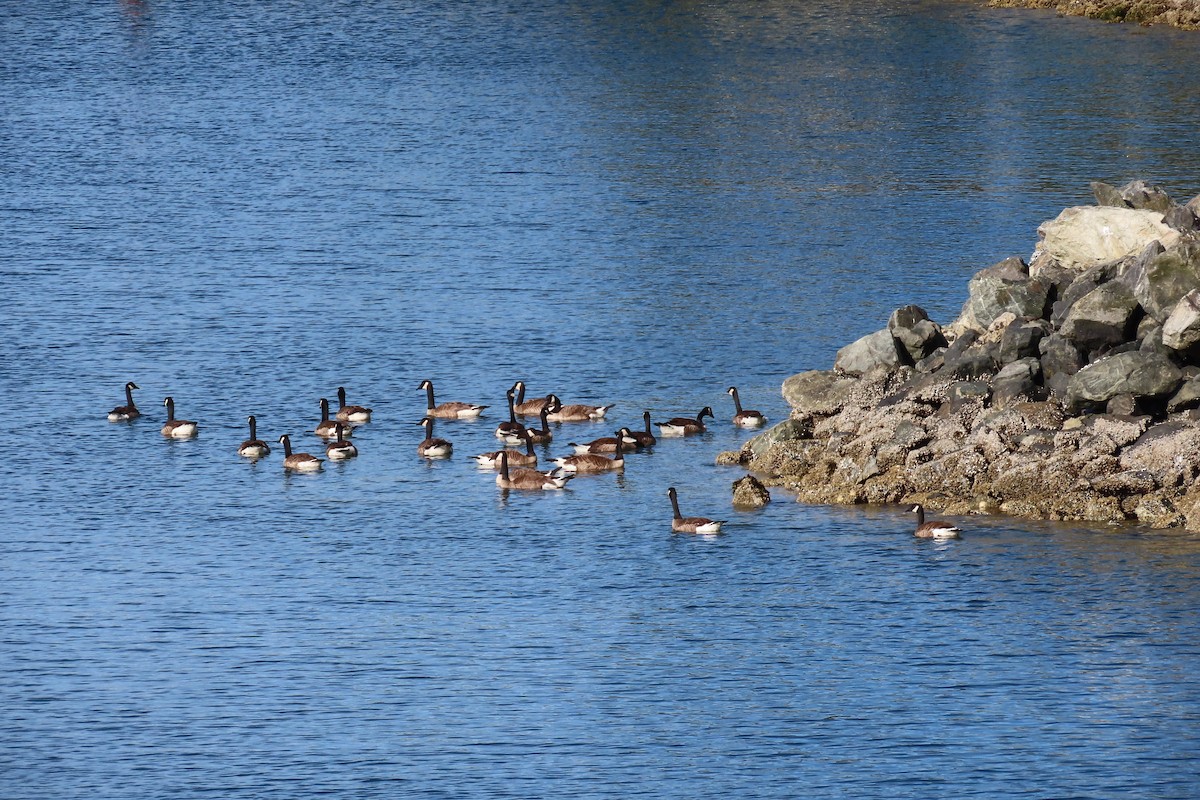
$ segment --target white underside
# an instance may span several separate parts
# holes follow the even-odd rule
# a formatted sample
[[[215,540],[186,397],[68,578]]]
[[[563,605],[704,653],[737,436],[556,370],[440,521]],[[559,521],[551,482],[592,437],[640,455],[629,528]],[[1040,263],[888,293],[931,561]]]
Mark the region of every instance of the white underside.
[[[327,448],[326,455],[332,460],[342,460],[354,457],[358,455],[357,448],[348,444],[342,447],[334,446]]]
[[[350,414],[344,414],[338,411],[337,419],[342,421],[359,423],[364,422],[369,422],[371,418],[370,412],[358,412]]]
[[[285,468],[290,470],[304,472],[310,472],[320,470],[322,466],[322,460],[313,457],[307,459],[292,461],[289,463],[285,458]]]
[[[192,421],[187,423],[174,425],[170,424],[164,425],[161,432],[165,436],[172,438],[189,438],[195,436],[197,432],[197,424]]]
[[[452,451],[452,446],[448,445],[434,445],[436,446],[425,447],[423,446],[419,448],[419,454],[426,457],[445,457],[450,455]]]
[[[253,458],[260,458],[270,454],[269,447],[256,445],[252,446],[243,447],[238,450],[238,454],[241,456]]]
[[[759,416],[755,417],[746,417],[738,419],[735,419],[735,423],[738,427],[751,429],[760,427],[767,421],[765,417]]]
[[[686,436],[688,432],[686,427],[666,424],[659,424],[660,436],[665,437],[679,437]]]

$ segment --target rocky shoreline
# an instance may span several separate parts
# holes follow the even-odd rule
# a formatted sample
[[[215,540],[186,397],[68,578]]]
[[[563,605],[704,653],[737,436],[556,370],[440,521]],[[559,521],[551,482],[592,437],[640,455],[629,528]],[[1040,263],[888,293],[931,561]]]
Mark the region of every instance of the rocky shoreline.
[[[988,5],[994,7],[1054,9],[1060,16],[1080,16],[1107,22],[1127,22],[1145,25],[1165,25],[1187,30],[1200,30],[1200,3],[1195,0],[988,0]]]
[[[840,349],[832,370],[804,372],[786,379],[782,393],[791,408],[790,418],[748,441],[741,451],[720,454],[718,463],[744,465],[766,485],[793,490],[801,502],[828,504],[917,503],[949,514],[1002,513],[1030,518],[1100,522],[1136,521],[1149,526],[1200,529],[1200,287],[1200,197],[1180,205],[1156,187],[1137,181],[1120,188],[1094,182],[1097,206],[1070,208],[1038,228],[1039,240],[1030,262],[1011,257],[974,275],[960,317],[943,328],[914,304],[895,310],[886,327]]]

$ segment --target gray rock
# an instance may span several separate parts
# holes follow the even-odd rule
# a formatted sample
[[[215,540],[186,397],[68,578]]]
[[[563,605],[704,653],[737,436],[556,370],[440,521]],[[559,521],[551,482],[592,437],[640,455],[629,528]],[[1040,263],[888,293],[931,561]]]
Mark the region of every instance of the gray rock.
[[[763,484],[753,476],[748,475],[732,483],[733,505],[740,508],[752,508],[761,507],[770,502],[771,498],[769,492]]]
[[[1083,368],[1070,379],[1067,392],[1067,405],[1070,410],[1080,410],[1089,404],[1106,403],[1112,398],[1120,394],[1129,394],[1139,398],[1165,396],[1174,393],[1182,381],[1182,372],[1167,358],[1157,355],[1148,355],[1137,352],[1126,352],[1104,358]]]
[[[840,410],[853,389],[857,386],[858,382],[832,371],[809,371],[794,375],[785,380],[782,386],[782,395],[786,402],[796,411],[809,414],[824,415],[833,414]]]
[[[1072,305],[1060,329],[1059,333],[1085,351],[1092,352],[1104,347],[1121,343],[1133,337],[1138,319],[1139,304],[1132,291],[1121,283],[1111,282],[1099,286],[1081,298]]]
[[[1161,329],[1161,341],[1163,345],[1176,351],[1185,352],[1195,348],[1200,342],[1200,290],[1192,290],[1178,301]]]
[[[1082,368],[1085,362],[1083,354],[1071,341],[1057,333],[1042,339],[1039,345],[1040,357],[1044,385],[1058,397],[1065,397],[1070,378]]]
[[[1001,364],[1008,364],[1023,358],[1039,356],[1039,344],[1043,338],[1051,333],[1051,325],[1044,320],[1018,319],[1006,328],[1001,338],[998,350],[998,359]]]
[[[1160,186],[1148,184],[1142,180],[1134,180],[1119,189],[1119,194],[1129,207],[1136,209],[1144,209],[1164,214],[1175,205],[1173,201]]]
[[[972,402],[979,402],[986,403],[991,395],[991,388],[986,382],[978,381],[957,381],[950,385],[948,393],[949,411],[956,412],[966,404]]]
[[[812,426],[804,421],[790,418],[752,437],[743,446],[743,451],[749,450],[753,457],[757,458],[763,456],[770,447],[781,442],[808,439],[812,437]]]
[[[963,327],[980,332],[986,331],[1001,313],[1010,312],[1019,317],[1040,318],[1044,316],[1050,293],[1050,284],[1036,278],[1030,278],[1028,268],[1022,260],[1014,257],[1001,262],[977,273],[970,281],[968,287],[969,296],[958,321]]]
[[[1137,295],[1137,286],[1146,280],[1146,272],[1150,265],[1165,249],[1160,241],[1156,240],[1149,244],[1137,253],[1127,258],[1124,267],[1116,278],[1122,283],[1132,289]]]
[[[890,369],[900,366],[902,362],[899,345],[889,330],[884,329],[865,336],[838,350],[835,362],[835,370],[846,375],[858,376],[880,366]]]
[[[1200,378],[1195,377],[1186,381],[1170,399],[1167,404],[1167,409],[1169,413],[1200,407]]]
[[[1163,218],[1164,223],[1176,230],[1186,233],[1188,233],[1200,230],[1200,216],[1187,207],[1181,206],[1175,206],[1166,213]]]
[[[1089,184],[1098,205],[1103,206],[1110,206],[1124,208],[1131,207],[1122,196],[1120,190],[1110,184],[1098,181],[1094,181]]]
[[[1052,305],[1050,319],[1053,326],[1057,328],[1061,327],[1075,303],[1092,292],[1099,287],[1099,283],[1090,279],[1085,279],[1081,277],[1069,285]]]
[[[1097,207],[1077,207],[1065,209],[1056,219],[1043,223],[1038,230],[1040,241],[1038,247],[1062,266],[1079,271],[1137,253],[1154,240],[1161,240],[1167,247],[1178,241],[1179,234],[1162,222],[1162,213],[1149,210],[1101,206]]]
[[[907,356],[907,363],[915,364],[931,354],[934,350],[947,344],[940,327],[929,319],[927,314],[920,306],[910,305],[895,310],[889,319],[888,330],[899,344],[903,355]]]
[[[1005,366],[996,375],[992,382],[992,402],[995,407],[1003,408],[1018,400],[1032,398],[1037,392],[1041,368],[1038,358],[1029,357],[1018,360]]]
[[[1175,248],[1166,250],[1150,260],[1134,288],[1135,295],[1144,309],[1159,322],[1165,322],[1177,302],[1186,294],[1200,288],[1200,242],[1188,241]]]
[[[939,347],[927,356],[916,363],[915,370],[919,373],[931,373],[940,369],[944,366],[945,360],[946,347]]]
[[[1105,414],[1115,416],[1137,416],[1138,406],[1137,398],[1130,394],[1119,394],[1109,399],[1105,407]]]

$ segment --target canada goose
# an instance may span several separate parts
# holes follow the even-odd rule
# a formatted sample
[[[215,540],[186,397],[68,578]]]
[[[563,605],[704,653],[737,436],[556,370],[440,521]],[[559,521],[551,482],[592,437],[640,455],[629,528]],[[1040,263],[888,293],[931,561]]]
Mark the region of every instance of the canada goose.
[[[174,419],[174,400],[169,396],[164,399],[164,405],[167,409],[168,418],[161,429],[162,435],[173,438],[189,438],[195,436],[197,432],[197,423],[193,421]]]
[[[258,439],[256,432],[256,420],[255,416],[251,415],[246,419],[248,420],[250,437],[242,443],[238,450],[238,455],[250,458],[260,458],[270,454],[270,447],[263,441]]]
[[[497,485],[505,489],[538,490],[559,490],[564,488],[567,482],[574,478],[574,473],[559,474],[557,470],[549,472],[541,472],[530,469],[515,467],[510,470],[507,452],[503,452],[500,457],[500,471],[496,478]]]
[[[479,467],[487,469],[495,469],[499,467],[502,455],[506,455],[510,463],[515,466],[530,467],[537,465],[537,457],[533,448],[533,442],[527,431],[522,431],[521,435],[526,444],[525,452],[518,451],[502,450],[481,454],[475,457]]]
[[[326,445],[326,455],[331,460],[343,460],[355,457],[358,455],[357,447],[344,438],[344,432],[347,426],[339,420],[336,424],[336,441],[330,443]]]
[[[602,455],[589,453],[557,458],[553,460],[562,470],[570,472],[603,472],[623,469],[624,465],[623,454],[617,453],[612,458]],[[623,439],[622,431],[616,431],[615,439]]]
[[[553,403],[548,403],[539,411],[539,416],[541,425],[540,429],[536,429],[526,428],[525,433],[529,434],[529,438],[533,443],[544,444],[550,442],[553,437],[553,432],[548,425],[548,416],[554,407]],[[515,435],[507,435],[503,437],[506,444],[513,445],[519,445],[523,440],[523,438]]]
[[[639,431],[631,432],[631,436],[637,443],[638,447],[642,448],[651,447],[655,445],[657,441],[651,430],[651,415],[648,410],[643,412],[644,427],[644,431]]]
[[[141,388],[132,382],[127,382],[125,385],[126,405],[116,407],[109,412],[107,416],[108,421],[113,422],[131,420],[140,416],[140,412],[135,405],[132,396],[132,390]]]
[[[948,522],[939,520],[933,520],[926,522],[922,504],[916,504],[909,509],[909,513],[915,513],[917,517],[917,526],[913,534],[919,538],[950,539],[960,538],[961,529]]]
[[[614,405],[598,406],[584,405],[580,404],[562,405],[557,395],[552,394],[547,397],[547,402],[556,404],[558,409],[553,411],[548,418],[554,421],[582,421],[603,419],[606,413]]]
[[[344,387],[338,387],[337,391],[339,404],[339,408],[336,414],[336,419],[346,422],[354,422],[359,423],[371,421],[372,409],[357,405],[346,405],[346,392]]]
[[[321,420],[315,429],[316,435],[326,439],[332,439],[337,437],[337,421],[330,418],[329,401],[325,398],[321,398],[319,402],[321,413]],[[352,427],[346,430],[344,435],[352,435]]]
[[[539,397],[525,402],[526,385],[523,381],[517,380],[512,388],[515,393],[515,397],[514,410],[517,415],[526,416],[537,416],[546,405],[548,401],[548,397]]]
[[[698,517],[682,517],[679,508],[675,487],[670,487],[667,492],[672,504],[673,513],[672,526],[672,531],[686,533],[714,534],[719,532],[724,521]]]
[[[282,434],[278,441],[284,446],[284,455],[283,466],[285,470],[308,472],[316,471],[322,469],[322,460],[308,453],[292,453],[290,439],[287,434]]]
[[[732,396],[735,406],[736,412],[732,420],[736,426],[744,428],[757,428],[762,426],[767,420],[765,416],[756,410],[743,410],[740,401],[737,388],[732,386],[725,392]]]
[[[658,423],[660,430],[660,436],[671,437],[685,436],[703,432],[707,429],[702,420],[704,416],[716,419],[711,408],[706,406],[693,418],[677,417],[664,422]]]
[[[572,442],[567,445],[573,448],[576,454],[586,454],[591,453],[595,454],[612,453],[617,452],[617,445],[618,439],[614,437],[603,437],[586,444],[577,444]],[[639,448],[630,428],[622,428],[619,432],[620,448],[621,452],[633,452]]]
[[[447,402],[435,406],[433,385],[431,381],[425,379],[417,389],[427,391],[427,417],[449,419],[471,419],[479,417],[483,410],[488,407],[485,405],[476,405],[463,402]]]
[[[518,436],[518,438],[525,427],[522,423],[517,422],[514,407],[514,390],[510,389],[506,393],[507,402],[509,411],[509,420],[499,424],[495,431],[496,438],[503,438],[509,435]]]
[[[432,436],[434,421],[433,417],[425,416],[418,424],[425,426],[426,437],[418,446],[418,454],[427,458],[437,458],[450,456],[452,449],[452,443],[447,440]]]

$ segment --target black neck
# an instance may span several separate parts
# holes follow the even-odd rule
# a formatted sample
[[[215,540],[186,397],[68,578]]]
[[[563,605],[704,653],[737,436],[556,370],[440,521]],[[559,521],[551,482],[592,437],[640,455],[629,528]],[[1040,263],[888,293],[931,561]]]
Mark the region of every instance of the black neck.
[[[509,423],[515,426],[516,422],[514,394],[510,391],[507,396],[510,415]]]
[[[128,383],[125,388],[125,392],[127,400],[127,407],[132,408],[134,407],[134,404],[132,396],[132,388]]]
[[[915,509],[915,513],[917,514],[917,524],[918,528],[925,524],[925,516],[924,511],[922,506],[918,504]]]
[[[431,382],[426,382],[427,404],[427,409],[431,410],[435,408],[434,391],[433,386]]]
[[[673,490],[669,492],[669,497],[671,501],[673,510],[673,519],[682,519],[677,500],[676,494]]]
[[[524,401],[526,389],[523,382],[517,382],[513,389],[517,392],[515,401],[518,405]]]
[[[250,434],[250,439],[255,441],[256,437],[256,421],[255,417],[251,416],[248,419]]]
[[[321,416],[321,421],[326,423],[329,419],[329,405],[327,399],[323,398],[320,400]]]
[[[736,388],[731,388],[730,392],[732,395],[735,404],[735,408],[738,413],[742,413],[742,408],[740,402],[739,396]]]
[[[508,481],[510,478],[508,466],[508,458],[506,452],[502,451],[500,457],[500,474],[505,481]]]
[[[172,398],[167,397],[165,401],[168,416],[167,421],[170,422],[174,420],[174,406]]]
[[[644,418],[644,433],[652,435],[651,424],[651,415],[649,411],[645,411],[643,416]]]
[[[281,442],[283,445],[285,458],[291,456],[292,454],[290,439],[286,434],[281,437]]]
[[[338,396],[339,404],[339,409],[344,408],[346,404],[346,393],[343,387],[339,387],[337,392]]]

